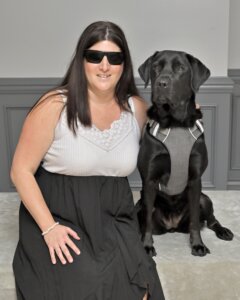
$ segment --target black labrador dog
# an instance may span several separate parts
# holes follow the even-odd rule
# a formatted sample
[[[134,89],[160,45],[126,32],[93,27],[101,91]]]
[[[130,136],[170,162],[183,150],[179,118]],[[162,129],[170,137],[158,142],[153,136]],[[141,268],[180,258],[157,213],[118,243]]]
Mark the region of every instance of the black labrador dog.
[[[147,112],[149,118],[142,138],[138,161],[138,167],[143,185],[140,199],[136,206],[144,246],[149,255],[154,256],[156,252],[153,246],[152,234],[161,234],[172,231],[190,233],[190,242],[192,254],[198,256],[203,256],[210,252],[203,242],[200,234],[200,230],[206,220],[208,228],[212,229],[221,240],[232,240],[233,234],[230,230],[221,226],[214,216],[212,202],[207,195],[202,193],[201,177],[207,166],[208,162],[207,150],[204,138],[204,129],[201,121],[202,115],[200,109],[196,108],[195,95],[199,88],[210,76],[210,71],[200,60],[185,52],[165,50],[154,54],[145,61],[139,68],[139,73],[144,82],[146,87],[151,80],[151,100],[152,104]]]

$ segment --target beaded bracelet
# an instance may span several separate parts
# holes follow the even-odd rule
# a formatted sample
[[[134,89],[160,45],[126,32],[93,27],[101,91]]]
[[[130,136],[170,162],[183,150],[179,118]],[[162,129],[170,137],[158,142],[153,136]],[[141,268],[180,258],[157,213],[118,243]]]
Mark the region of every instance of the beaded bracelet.
[[[60,223],[58,222],[55,223],[46,230],[47,231],[42,232],[42,236],[46,235],[48,233],[54,228],[56,227],[54,226],[56,226]]]

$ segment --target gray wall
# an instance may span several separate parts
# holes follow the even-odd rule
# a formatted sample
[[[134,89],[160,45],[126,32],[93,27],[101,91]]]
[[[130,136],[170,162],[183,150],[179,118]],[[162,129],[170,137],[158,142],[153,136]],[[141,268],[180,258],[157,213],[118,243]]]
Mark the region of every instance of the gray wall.
[[[91,22],[101,19],[114,21],[124,29],[127,37],[134,62],[135,76],[137,68],[144,59],[157,49],[173,49],[184,50],[197,56],[212,70],[212,76],[226,76],[228,65],[229,6],[229,0],[153,0],[149,1],[139,0],[101,0],[86,1],[80,0],[43,0],[39,1],[25,0],[0,0],[0,34],[1,38],[0,77],[29,77],[46,77],[61,77],[65,71],[80,34],[85,27]]]
[[[229,167],[228,184],[228,188],[231,189],[237,188],[240,189],[240,69],[233,69],[229,71],[229,75],[234,82],[234,88],[232,98],[232,115],[230,121],[230,129],[231,127],[230,136],[230,144]]]
[[[240,69],[240,1],[238,0],[230,0],[230,6],[229,27],[229,55],[228,62],[229,60],[228,67],[230,69]]]

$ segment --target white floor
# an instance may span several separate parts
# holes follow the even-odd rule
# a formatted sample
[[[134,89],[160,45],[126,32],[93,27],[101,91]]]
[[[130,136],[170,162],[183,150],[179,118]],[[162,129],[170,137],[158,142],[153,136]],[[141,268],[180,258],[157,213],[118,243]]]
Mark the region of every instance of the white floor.
[[[205,227],[202,232],[202,239],[211,251],[211,254],[201,258],[192,256],[189,245],[189,236],[185,234],[171,233],[154,237],[155,245],[158,254],[155,259],[165,295],[166,300],[240,300],[240,196],[240,191],[208,191],[207,194],[212,198],[214,205],[216,217],[223,225],[230,228],[235,234],[234,240],[230,242],[223,241],[218,239],[213,232]],[[15,300],[16,298],[11,264],[18,237],[18,215],[19,199],[17,193],[0,193],[0,300]],[[134,191],[134,198],[138,200],[138,193]]]

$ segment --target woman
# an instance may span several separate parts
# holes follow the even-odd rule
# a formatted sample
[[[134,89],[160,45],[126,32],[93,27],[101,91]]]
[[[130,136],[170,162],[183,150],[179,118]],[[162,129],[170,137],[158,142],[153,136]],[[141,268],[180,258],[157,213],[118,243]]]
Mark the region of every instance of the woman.
[[[131,60],[125,36],[119,27],[109,22],[96,22],[86,28],[79,40],[74,57],[63,81],[59,88],[44,95],[27,115],[14,157],[11,172],[11,177],[22,200],[20,208],[20,238],[15,254],[13,264],[18,299],[38,300],[43,299],[94,300],[143,299],[160,300],[164,298],[154,262],[145,252],[140,240],[134,209],[132,194],[126,177],[135,169],[139,145],[140,132],[145,122],[146,105],[139,97],[134,81]]]

